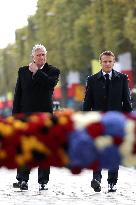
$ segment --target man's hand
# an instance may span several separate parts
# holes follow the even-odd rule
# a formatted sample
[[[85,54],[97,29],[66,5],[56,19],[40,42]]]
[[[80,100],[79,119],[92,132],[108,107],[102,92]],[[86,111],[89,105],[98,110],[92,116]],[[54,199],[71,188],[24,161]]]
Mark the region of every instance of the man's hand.
[[[38,69],[37,65],[33,62],[29,64],[29,69],[32,73],[33,72],[34,75],[36,73]]]

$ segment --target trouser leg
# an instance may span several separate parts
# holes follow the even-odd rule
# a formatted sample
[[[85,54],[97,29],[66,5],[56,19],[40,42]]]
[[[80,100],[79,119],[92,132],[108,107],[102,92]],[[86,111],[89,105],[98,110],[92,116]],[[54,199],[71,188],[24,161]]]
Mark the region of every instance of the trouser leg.
[[[24,181],[28,182],[29,179],[30,169],[26,168],[28,167],[24,167],[22,168],[18,168],[17,170],[17,174],[16,179],[19,181]]]
[[[42,170],[39,166],[38,171],[38,183],[41,184],[47,184],[49,180],[50,168],[43,169],[42,167]]]
[[[102,170],[97,170],[99,171],[93,171],[93,179],[95,179],[101,183],[102,176],[101,171]]]
[[[108,179],[107,180],[109,184],[116,184],[118,179],[118,169],[116,170],[108,170]]]

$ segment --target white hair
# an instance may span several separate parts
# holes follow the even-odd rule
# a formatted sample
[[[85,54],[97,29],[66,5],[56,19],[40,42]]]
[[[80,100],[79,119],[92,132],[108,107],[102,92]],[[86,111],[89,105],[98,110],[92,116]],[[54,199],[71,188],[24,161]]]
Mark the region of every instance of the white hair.
[[[47,51],[46,48],[44,48],[46,47],[41,44],[37,44],[33,46],[32,51],[32,55],[34,55],[35,51],[39,49],[42,49],[45,53],[46,55]]]

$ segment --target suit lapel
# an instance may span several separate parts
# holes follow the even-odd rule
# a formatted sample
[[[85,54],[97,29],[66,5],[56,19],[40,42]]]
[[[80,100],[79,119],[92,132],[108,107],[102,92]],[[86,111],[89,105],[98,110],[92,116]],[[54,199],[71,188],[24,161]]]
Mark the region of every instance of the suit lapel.
[[[43,72],[48,73],[50,69],[47,62],[46,64],[45,62],[45,64],[42,69]]]
[[[118,72],[113,69],[112,72],[112,80],[117,79],[115,78],[120,78],[119,72]]]

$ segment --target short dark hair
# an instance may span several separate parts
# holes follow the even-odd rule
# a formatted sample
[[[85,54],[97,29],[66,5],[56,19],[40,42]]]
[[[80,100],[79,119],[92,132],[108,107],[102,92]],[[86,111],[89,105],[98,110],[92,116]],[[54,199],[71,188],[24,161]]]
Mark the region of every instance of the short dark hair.
[[[113,56],[115,59],[115,56],[113,52],[111,51],[105,51],[101,53],[99,57],[99,60],[101,60],[101,57],[104,55],[109,56]]]

